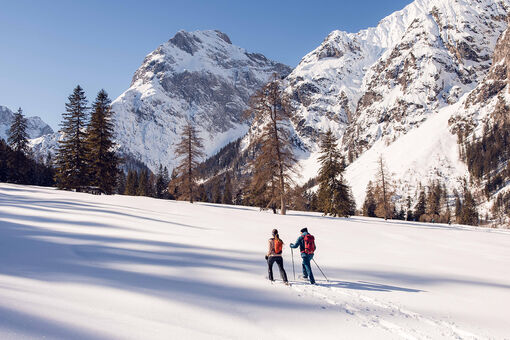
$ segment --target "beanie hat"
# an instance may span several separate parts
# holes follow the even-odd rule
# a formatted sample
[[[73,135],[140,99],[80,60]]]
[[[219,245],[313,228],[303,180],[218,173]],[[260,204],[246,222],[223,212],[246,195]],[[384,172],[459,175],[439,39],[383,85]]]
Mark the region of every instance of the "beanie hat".
[[[305,226],[305,228],[302,228],[300,231],[301,233],[308,232],[308,230]]]

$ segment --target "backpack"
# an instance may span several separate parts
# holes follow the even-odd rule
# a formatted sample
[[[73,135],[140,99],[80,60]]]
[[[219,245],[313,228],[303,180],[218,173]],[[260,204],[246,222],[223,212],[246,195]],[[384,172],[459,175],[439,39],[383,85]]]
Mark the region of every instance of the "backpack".
[[[305,246],[304,253],[309,254],[314,254],[314,252],[316,249],[315,243],[314,240],[314,236],[310,234],[308,234],[304,236],[304,244]]]
[[[281,254],[282,252],[283,247],[283,243],[281,239],[278,238],[277,240],[275,237],[274,242],[274,250],[275,254]]]

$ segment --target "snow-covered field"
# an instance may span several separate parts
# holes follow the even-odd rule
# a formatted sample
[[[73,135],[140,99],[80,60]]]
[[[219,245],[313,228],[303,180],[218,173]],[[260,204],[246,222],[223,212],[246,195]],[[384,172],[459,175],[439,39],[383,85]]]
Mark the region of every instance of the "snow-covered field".
[[[34,187],[0,184],[0,339],[289,339],[304,338],[327,339],[439,339],[443,338],[510,339],[510,235],[509,231],[383,221],[363,218],[338,219],[322,217],[316,214],[291,212],[288,216],[279,216],[249,208],[157,200],[143,197],[113,196],[95,196]],[[277,227],[286,244],[295,241],[302,226],[307,226],[317,239],[316,260],[331,281],[327,283],[315,267],[315,274],[320,285],[313,286],[297,281],[291,287],[267,282],[264,255],[271,229]],[[293,282],[291,252],[286,246],[284,254],[287,273]]]

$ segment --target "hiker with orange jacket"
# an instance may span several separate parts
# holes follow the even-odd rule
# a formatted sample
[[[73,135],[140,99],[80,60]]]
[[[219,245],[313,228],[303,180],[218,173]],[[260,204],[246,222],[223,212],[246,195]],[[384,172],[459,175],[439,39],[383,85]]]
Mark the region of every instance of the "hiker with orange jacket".
[[[313,258],[315,249],[315,244],[313,235],[309,234],[307,228],[301,229],[301,234],[295,243],[291,243],[290,246],[292,248],[298,248],[299,246],[303,263],[302,261],[303,279],[309,279],[311,284],[315,284],[315,281],[311,267],[311,262]]]
[[[268,271],[269,277],[268,275],[269,280],[274,281],[272,268],[274,263],[278,265],[281,276],[284,283],[288,284],[287,276],[285,270],[283,266],[283,259],[282,255],[283,247],[283,242],[280,238],[277,229],[273,229],[272,233],[273,237],[269,239],[269,247],[267,255],[265,257],[267,261],[268,265]]]

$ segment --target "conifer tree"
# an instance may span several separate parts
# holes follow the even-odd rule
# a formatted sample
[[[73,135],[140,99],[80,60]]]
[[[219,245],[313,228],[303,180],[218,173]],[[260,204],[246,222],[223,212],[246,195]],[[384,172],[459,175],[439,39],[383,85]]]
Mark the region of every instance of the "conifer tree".
[[[71,189],[79,188],[88,184],[87,159],[86,136],[85,129],[87,125],[87,101],[83,89],[78,85],[73,92],[68,98],[68,103],[65,104],[66,111],[63,115],[63,120],[61,124],[61,128],[62,138],[59,142],[59,146],[56,157],[57,183],[60,188]]]
[[[367,185],[366,191],[366,195],[364,203],[362,209],[363,216],[374,217],[376,216],[375,212],[376,208],[376,203],[375,199],[373,186],[372,181],[369,181]]]
[[[21,152],[26,155],[28,152],[28,141],[27,124],[27,120],[24,116],[21,108],[14,114],[14,119],[12,123],[8,132],[8,142],[11,148],[16,152]]]
[[[149,182],[148,184],[149,176],[147,170],[143,169],[145,170],[141,170],[138,174],[138,186],[136,191],[136,195],[141,196],[149,196]]]
[[[125,189],[125,193],[123,194],[133,196],[137,195],[138,183],[138,174],[137,172],[133,170],[129,170],[128,172]]]
[[[411,208],[412,205],[411,198],[408,194],[406,201],[406,218],[404,218],[408,221],[412,221],[414,217]]]
[[[421,189],[418,199],[418,201],[415,207],[414,216],[418,222],[420,219],[426,212],[426,196],[425,191],[422,187],[422,191]]]
[[[222,197],[220,182],[219,180],[214,183],[212,193],[212,203],[221,203]]]
[[[168,179],[167,181],[168,176],[168,172],[167,167],[163,168],[162,164],[160,164],[159,167],[158,172],[156,176],[156,185],[155,183],[156,191],[156,197],[159,198],[164,198],[167,189],[168,183]],[[166,171],[166,176],[165,174]]]
[[[122,195],[125,193],[126,187],[126,175],[124,171],[120,171],[118,177],[117,183],[115,191],[116,193]]]
[[[27,156],[29,149],[28,145],[27,120],[24,116],[21,108],[14,114],[14,118],[8,132],[8,142],[12,152],[9,152],[7,160],[9,168],[12,170],[10,174],[10,181],[16,183],[24,184],[29,182],[31,177],[29,163],[33,163],[28,161]]]
[[[227,171],[225,178],[225,184],[223,193],[222,202],[223,204],[227,204],[231,205],[233,203],[232,192],[232,187],[231,178],[229,172]]]
[[[251,191],[270,197],[268,204],[274,211],[278,200],[282,216],[286,214],[286,193],[290,180],[290,175],[293,171],[296,160],[293,154],[289,129],[291,120],[294,115],[294,111],[288,99],[284,93],[283,87],[276,73],[270,81],[251,98],[249,108],[245,113],[248,118],[258,122],[263,126],[262,130],[252,142],[252,149],[258,153],[251,164],[253,176],[251,187]]]
[[[179,179],[178,175],[177,170],[175,167],[172,171],[168,184],[167,188],[168,198],[171,199],[176,199],[179,195]]]
[[[92,106],[92,112],[90,121],[87,131],[87,159],[89,170],[90,184],[99,187],[107,194],[112,194],[116,185],[117,177],[119,172],[118,167],[118,159],[114,150],[115,144],[113,140],[114,134],[114,125],[112,119],[113,113],[111,110],[111,102],[105,90],[100,90]]]
[[[319,162],[321,165],[317,179],[319,184],[318,197],[319,209],[326,214],[334,216],[348,216],[354,214],[355,204],[350,193],[350,188],[344,183],[343,173],[345,169],[345,163],[337,147],[337,140],[330,128],[324,135],[321,140]]]
[[[455,202],[455,218],[457,223],[461,223],[460,220],[461,220],[462,204],[462,203],[459,192],[456,190],[454,190]]]
[[[7,182],[10,176],[10,169],[8,163],[9,151],[9,147],[5,141],[4,139],[0,138],[0,182]]]
[[[205,187],[203,183],[202,183],[198,185],[197,192],[197,197],[198,197],[200,202],[209,202],[209,201]]]
[[[464,199],[461,210],[460,217],[460,223],[470,225],[478,225],[479,221],[479,215],[477,210],[477,206],[473,196],[467,187],[464,188]]]
[[[188,196],[190,203],[193,203],[194,199],[194,190],[196,178],[196,169],[204,155],[203,150],[203,139],[199,137],[198,132],[191,122],[192,121],[187,121],[181,133],[181,138],[175,149],[176,156],[180,159],[177,169],[181,179],[181,189],[183,194]]]
[[[441,205],[442,189],[439,182],[432,182],[428,193],[426,205],[426,214],[432,219],[437,219],[441,213]]]

